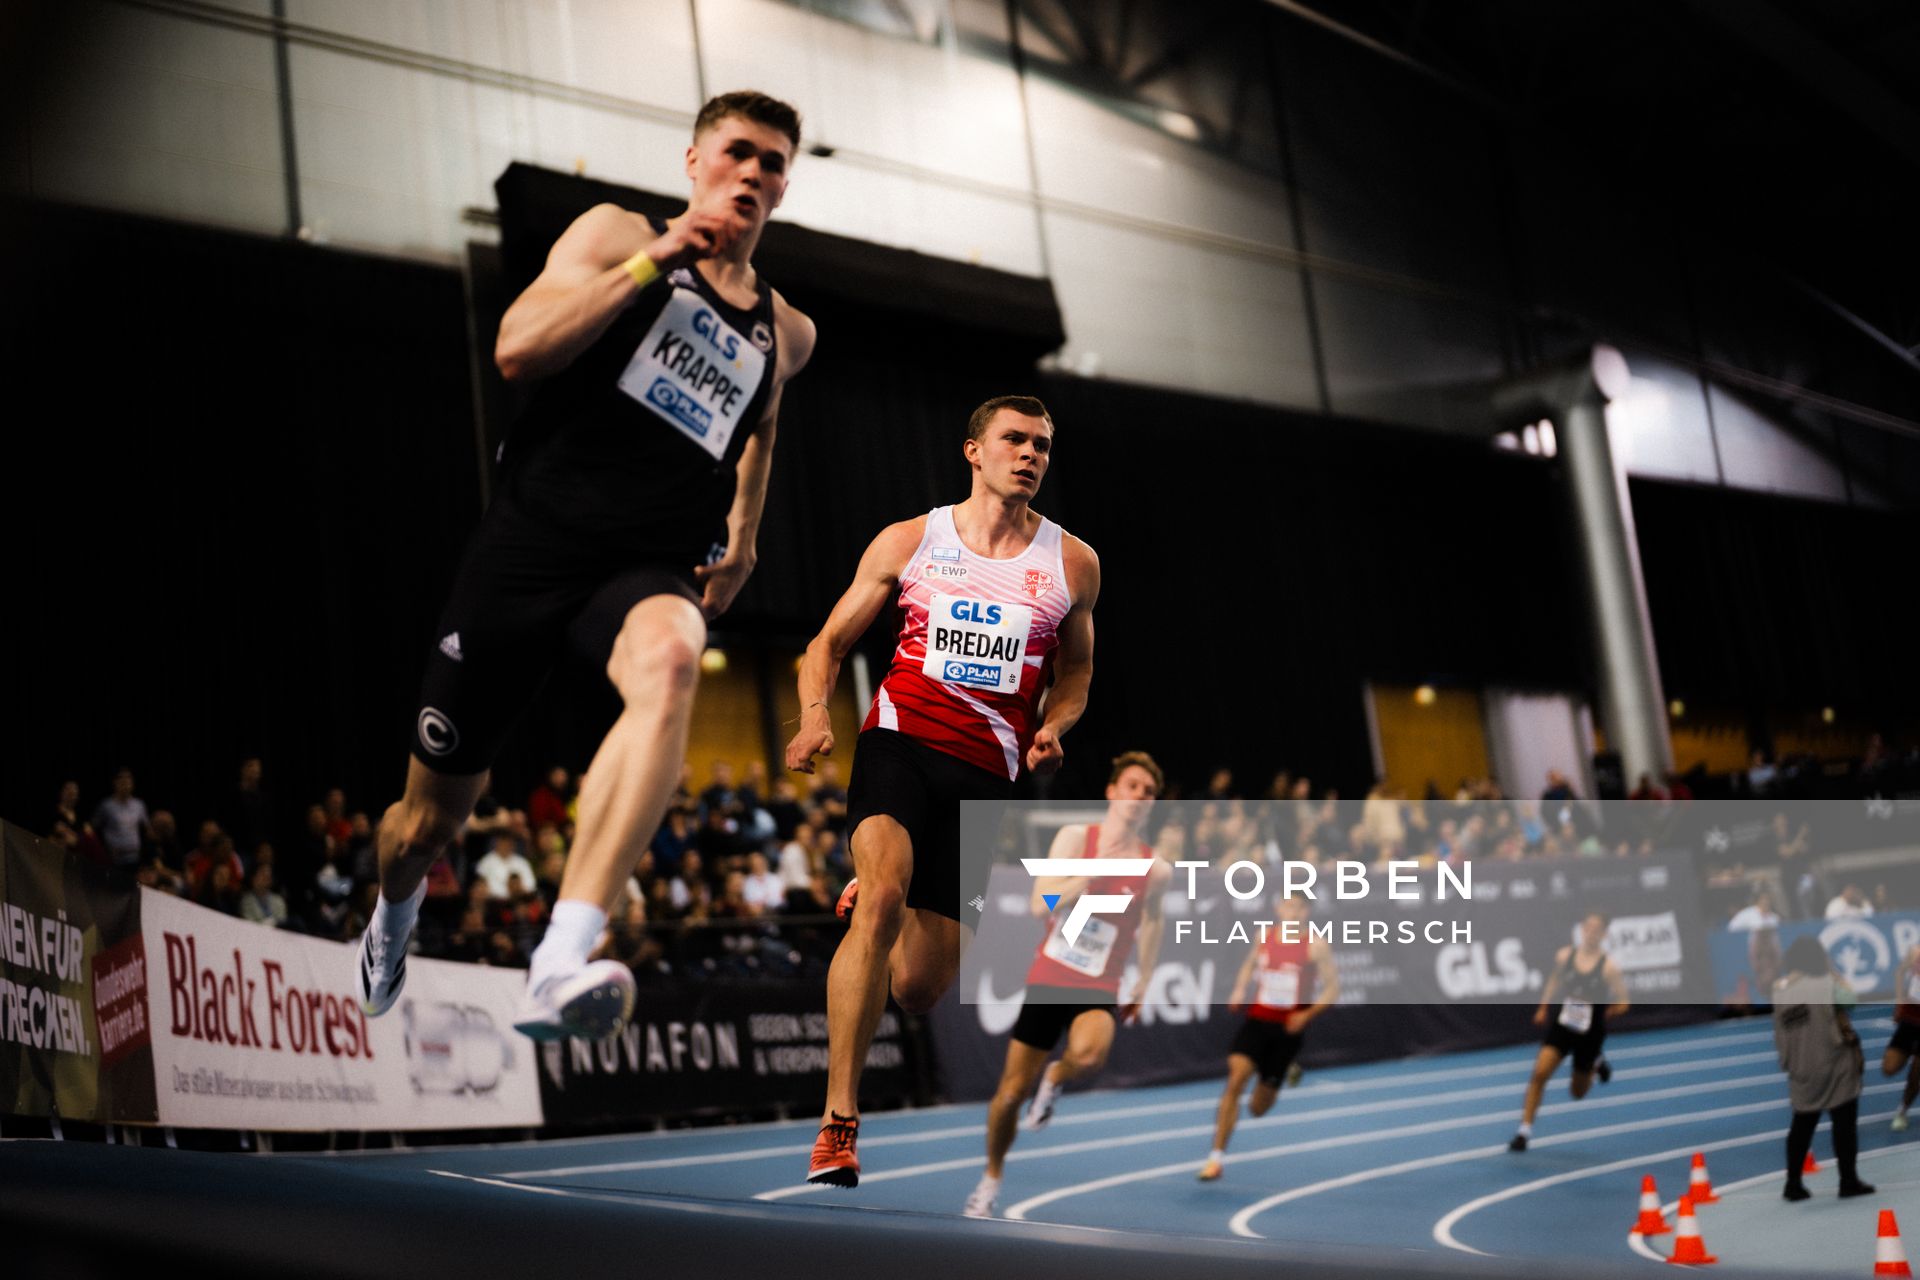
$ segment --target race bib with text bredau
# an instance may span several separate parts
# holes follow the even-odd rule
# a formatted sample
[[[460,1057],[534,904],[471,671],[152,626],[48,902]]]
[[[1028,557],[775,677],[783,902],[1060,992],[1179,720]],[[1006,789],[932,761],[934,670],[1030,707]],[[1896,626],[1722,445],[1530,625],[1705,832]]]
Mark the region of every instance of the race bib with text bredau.
[[[926,653],[921,672],[928,678],[950,684],[1009,694],[1019,692],[1021,672],[1033,617],[1032,607],[935,593],[928,615]]]

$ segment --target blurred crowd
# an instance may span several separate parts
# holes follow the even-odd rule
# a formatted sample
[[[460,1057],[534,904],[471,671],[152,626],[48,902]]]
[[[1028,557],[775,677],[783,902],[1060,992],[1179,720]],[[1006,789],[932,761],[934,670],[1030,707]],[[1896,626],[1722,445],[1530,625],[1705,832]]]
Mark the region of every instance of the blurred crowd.
[[[1562,771],[1548,770],[1538,798],[1510,798],[1493,778],[1462,779],[1448,795],[1430,781],[1418,798],[1382,781],[1356,801],[1285,770],[1253,795],[1242,794],[1230,769],[1216,769],[1201,788],[1169,787],[1167,797],[1192,803],[1162,806],[1152,834],[1156,848],[1168,860],[1416,863],[1646,857],[1673,845],[1667,837],[1697,791],[1717,798],[1794,799],[1835,768],[1776,763],[1758,751],[1744,774],[1639,779],[1632,806],[1601,812]],[[823,974],[840,932],[832,911],[853,870],[847,843],[847,795],[833,760],[807,779],[717,760],[699,781],[689,765],[612,918],[601,952],[627,961],[639,975]],[[44,831],[74,856],[237,918],[334,940],[353,941],[364,927],[377,893],[376,819],[333,787],[285,827],[260,759],[248,759],[215,811],[190,824],[140,798],[132,771],[120,769],[105,796],[86,806],[78,782],[65,782]],[[540,938],[564,877],[578,822],[579,779],[557,765],[524,798],[485,795],[458,839],[432,867],[416,939],[422,955],[522,967]],[[1920,894],[1893,874],[1836,878],[1822,869],[1817,834],[1781,807],[1764,837],[1700,861],[1709,915],[1736,928],[1770,927],[1781,920],[1883,913]],[[1915,760],[1889,758],[1875,737],[1865,759],[1846,765],[1848,779],[1866,787],[1911,772]]]

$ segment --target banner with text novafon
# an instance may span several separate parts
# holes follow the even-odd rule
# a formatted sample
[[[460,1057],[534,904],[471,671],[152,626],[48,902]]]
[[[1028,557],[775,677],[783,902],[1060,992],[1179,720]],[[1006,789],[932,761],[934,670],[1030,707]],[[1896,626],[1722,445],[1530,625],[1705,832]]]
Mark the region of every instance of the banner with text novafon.
[[[364,1017],[353,994],[353,947],[261,927],[143,889],[142,917],[156,1092],[160,1122],[185,1127],[270,1130],[499,1128],[540,1126],[542,1117],[533,1043],[512,1030],[511,1017],[525,982],[523,972],[412,958],[401,1002],[378,1020]]]

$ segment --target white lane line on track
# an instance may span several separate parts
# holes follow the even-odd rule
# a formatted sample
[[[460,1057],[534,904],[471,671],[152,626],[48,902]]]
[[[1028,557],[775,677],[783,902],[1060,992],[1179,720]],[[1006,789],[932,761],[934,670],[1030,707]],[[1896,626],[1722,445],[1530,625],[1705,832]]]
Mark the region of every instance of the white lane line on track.
[[[1626,1232],[1626,1246],[1651,1263],[1665,1263],[1668,1256],[1647,1243],[1647,1238],[1638,1232]],[[1771,1173],[1758,1173],[1748,1178],[1741,1178],[1740,1182],[1724,1182],[1712,1189],[1716,1196],[1722,1192],[1733,1192],[1765,1182],[1776,1182],[1783,1172],[1777,1169]],[[1902,1151],[1920,1150],[1902,1142],[1895,1142],[1893,1146],[1860,1152],[1859,1159],[1874,1159]],[[1763,1142],[1769,1138],[1777,1140],[1786,1134],[1785,1128],[1775,1128],[1746,1142]],[[1893,1120],[1894,1111],[1883,1111],[1877,1115],[1861,1115],[1860,1122]],[[1671,1199],[1661,1206],[1661,1213],[1671,1213],[1681,1205],[1679,1199]],[[1480,1257],[1489,1257],[1478,1249],[1472,1249],[1466,1245],[1454,1245],[1470,1253],[1480,1253]],[[1820,1128],[1831,1128],[1827,1121],[1820,1121]],[[1708,1148],[1692,1148],[1697,1152]],[[1434,1232],[1438,1232],[1438,1226],[1434,1226]]]
[[[698,1155],[497,1172],[491,1176],[506,1178],[558,1178],[673,1168],[698,1167],[808,1154],[810,1146],[795,1144]],[[1249,1121],[1249,1127],[1285,1122],[1290,1125],[1429,1106],[1436,1100],[1432,1095],[1419,1095],[1362,1103],[1290,1111],[1270,1122]],[[1625,1083],[1657,1076],[1693,1073],[1775,1060],[1775,1053],[1768,1051],[1689,1062],[1663,1064],[1620,1071],[1615,1081]],[[1081,1124],[1198,1110],[1217,1111],[1217,1096],[1177,1103],[1059,1115],[1055,1125]],[[861,1145],[866,1149],[963,1137],[984,1137],[984,1124],[864,1138]],[[1518,1087],[1519,1080],[1471,1089],[1450,1091],[1440,1097],[1441,1101],[1465,1101],[1508,1094]],[[1132,1142],[1154,1140],[1152,1135],[1131,1135]],[[1313,1096],[1304,1088],[1288,1096],[1294,1098]],[[1034,1148],[1034,1156],[1054,1148]],[[1484,1078],[1484,1069],[1471,1074]]]
[[[1260,1200],[1236,1213],[1229,1224],[1235,1235],[1264,1239],[1248,1225],[1258,1215],[1274,1207],[1317,1194],[1407,1172],[1507,1154],[1507,1144],[1503,1143],[1367,1169],[1293,1189]],[[1665,1116],[1598,1127],[1534,1140],[1533,1147],[1562,1145],[1583,1140],[1670,1126],[1678,1121],[1696,1122],[1779,1110],[1781,1103],[1775,1098],[1763,1102],[1693,1112],[1684,1117]],[[1889,1085],[1868,1092],[1882,1091],[1901,1086]]]
[[[1344,1133],[1228,1157],[1231,1164],[1405,1137],[1419,1136],[1488,1123],[1510,1121],[1514,1112],[1511,1108],[1447,1118],[1360,1134]],[[1184,1128],[1013,1151],[1008,1161],[1023,1161],[1167,1141],[1211,1137],[1212,1123]],[[1777,1075],[1769,1074],[1628,1094],[1581,1103],[1567,1102],[1544,1106],[1542,1114],[1557,1114],[1574,1106],[1596,1110],[1772,1083]],[[1049,1192],[1014,1206],[1003,1216],[1020,1221],[1033,1208],[1065,1197],[1198,1168],[1203,1161],[1191,1160],[1147,1170],[1113,1176]],[[983,1157],[975,1155],[864,1175],[863,1182],[879,1182],[980,1167]],[[755,1200],[773,1201],[822,1191],[826,1188],[803,1184],[758,1193]],[[1277,1115],[1242,1127],[1276,1127],[1297,1120],[1298,1116]],[[1338,1111],[1373,1112],[1383,1107],[1375,1102],[1348,1109],[1324,1109],[1316,1114],[1324,1118]],[[1508,1085],[1491,1089],[1496,1094],[1510,1093]],[[1436,1100],[1424,1097],[1416,1102],[1429,1106]],[[1403,1100],[1394,1107],[1411,1105]]]
[[[815,1127],[810,1119],[559,1138],[539,1138],[489,1143],[454,1143],[356,1151],[281,1151],[256,1153],[256,1159],[376,1159],[434,1154],[564,1148],[676,1140],[732,1132],[767,1133]],[[1524,1059],[1516,1057],[1470,1066],[1400,1074],[1353,1082],[1318,1080],[1292,1092],[1293,1098],[1401,1088],[1405,1085],[1480,1076],[1491,1070],[1527,1068],[1534,1059],[1531,1045]],[[1692,1036],[1656,1045],[1636,1045],[1614,1051],[1608,1056],[1615,1061],[1716,1047],[1720,1045],[1771,1038],[1771,1030]],[[1091,1123],[1109,1119],[1168,1113],[1198,1106],[1215,1107],[1217,1099],[1211,1098],[1198,1102],[1144,1104],[1056,1119],[1055,1123]],[[981,1102],[943,1104],[874,1114],[875,1125],[980,1108]],[[1890,1019],[1855,1020],[1856,1027],[1891,1026]],[[1748,1020],[1740,1019],[1725,1025],[1744,1027]],[[1634,1035],[1661,1034],[1651,1031],[1624,1033]],[[1711,1024],[1717,1034],[1721,1024]],[[1372,1064],[1354,1064],[1361,1069]],[[1328,1071],[1348,1070],[1339,1066]]]
[[[796,1144],[699,1155],[496,1172],[493,1176],[512,1178],[567,1177],[732,1163],[805,1154],[811,1147]],[[1530,1072],[1535,1052],[1530,1046],[1527,1056],[1502,1062],[1395,1075],[1355,1083],[1317,1082],[1289,1092],[1289,1099],[1309,1100],[1391,1088],[1405,1093],[1409,1086],[1462,1078],[1484,1079],[1490,1071]],[[1171,1102],[1067,1112],[1054,1119],[1055,1126],[1077,1125],[1217,1109],[1218,1097],[1211,1095]],[[1631,1046],[1608,1055],[1614,1060],[1686,1050],[1717,1049],[1736,1043],[1771,1040],[1771,1031],[1698,1037],[1659,1046]],[[1709,1069],[1773,1058],[1771,1052],[1683,1063],[1675,1063],[1618,1071],[1615,1079],[1623,1083],[1650,1076]],[[983,1123],[944,1129],[867,1137],[862,1142],[867,1148],[967,1136],[985,1136]],[[1286,1113],[1291,1123],[1306,1122],[1323,1115],[1335,1117],[1366,1113],[1339,1107]],[[1510,1086],[1489,1086],[1487,1090],[1458,1094],[1460,1098],[1484,1096]],[[744,1130],[804,1126],[811,1122],[789,1122],[776,1126],[740,1126]],[[1373,1104],[1376,1110],[1390,1110],[1413,1103],[1401,1100],[1386,1104]],[[885,1113],[887,1117],[928,1114],[934,1108],[908,1113]],[[948,1108],[981,1106],[974,1104],[948,1104]]]

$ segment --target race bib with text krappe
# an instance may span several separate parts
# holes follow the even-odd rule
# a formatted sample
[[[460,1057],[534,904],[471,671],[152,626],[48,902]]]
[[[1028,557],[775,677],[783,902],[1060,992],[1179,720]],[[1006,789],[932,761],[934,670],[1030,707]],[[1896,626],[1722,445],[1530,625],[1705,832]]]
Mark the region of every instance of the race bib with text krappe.
[[[768,355],[722,319],[697,291],[677,287],[617,382],[622,392],[645,406],[716,459],[722,459],[761,381]]]

